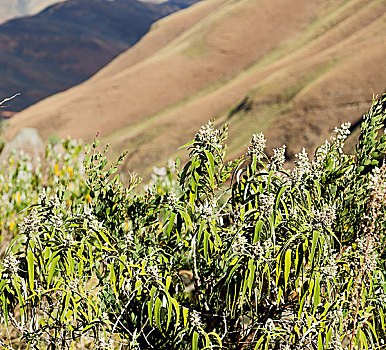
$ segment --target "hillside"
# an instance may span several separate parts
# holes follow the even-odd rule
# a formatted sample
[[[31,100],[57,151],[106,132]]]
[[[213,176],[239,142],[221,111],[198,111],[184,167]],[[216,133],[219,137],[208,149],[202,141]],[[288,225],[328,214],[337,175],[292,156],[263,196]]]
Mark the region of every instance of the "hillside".
[[[252,133],[263,131],[270,142],[267,147],[287,145],[287,157],[291,158],[304,144],[310,152],[327,137],[333,128],[348,120],[355,125],[366,110],[373,93],[382,93],[385,87],[386,72],[384,68],[386,40],[385,2],[377,0],[318,0],[314,1],[296,0],[285,2],[278,0],[207,0],[157,22],[141,41],[116,59],[86,82],[67,91],[53,96],[25,110],[11,119],[8,137],[12,137],[21,127],[35,126],[46,140],[50,135],[79,137],[90,140],[98,130],[104,139],[111,142],[115,153],[130,150],[124,169],[146,175],[154,164],[162,164],[175,155],[174,150],[192,138],[196,130],[211,117],[216,117],[218,124],[230,123],[230,156],[235,156],[245,149]]]
[[[0,26],[0,65],[1,69],[0,96],[7,96],[11,93],[21,93],[20,97],[12,105],[13,110],[20,110],[54,93],[64,90],[81,82],[88,78],[116,56],[137,42],[149,29],[153,22],[166,15],[188,6],[198,0],[175,0],[159,5],[129,0],[118,0],[114,1],[100,0],[71,0],[51,6],[35,16],[21,18],[9,21]]]
[[[39,12],[48,6],[53,5],[51,4],[57,3],[64,0],[8,0],[0,2],[0,23],[4,22],[12,18],[26,16],[35,14]]]

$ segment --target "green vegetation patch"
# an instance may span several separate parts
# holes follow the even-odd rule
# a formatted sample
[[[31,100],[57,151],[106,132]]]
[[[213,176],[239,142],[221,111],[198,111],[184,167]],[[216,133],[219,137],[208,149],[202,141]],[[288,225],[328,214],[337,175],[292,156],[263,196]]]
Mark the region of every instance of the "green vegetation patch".
[[[2,219],[18,221],[12,228],[13,240],[8,243],[0,266],[0,315],[3,325],[0,345],[6,349],[190,349],[319,349],[383,349],[386,336],[386,236],[386,133],[379,134],[386,120],[386,94],[373,103],[368,113],[364,115],[355,155],[346,155],[342,149],[349,133],[350,123],[343,124],[310,158],[304,150],[298,154],[292,170],[284,170],[285,146],[273,150],[272,158],[265,154],[266,141],[262,133],[253,134],[246,154],[231,162],[225,162],[228,125],[218,130],[211,121],[200,129],[193,140],[184,146],[189,155],[188,162],[155,169],[151,182],[143,192],[134,191],[140,180],[134,176],[124,185],[116,173],[126,154],[112,164],[107,164],[106,151],[99,150],[98,140],[86,148],[82,167],[70,166],[79,154],[79,145],[68,141],[60,143],[61,153],[49,148],[46,166],[32,172],[28,159],[3,167],[0,179]],[[19,191],[20,197],[11,195]]]

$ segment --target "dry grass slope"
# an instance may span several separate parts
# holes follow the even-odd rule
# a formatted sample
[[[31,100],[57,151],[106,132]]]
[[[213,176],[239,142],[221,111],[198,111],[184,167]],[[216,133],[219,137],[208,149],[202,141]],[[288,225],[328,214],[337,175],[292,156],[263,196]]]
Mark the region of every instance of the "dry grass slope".
[[[348,120],[355,124],[366,110],[373,93],[380,93],[385,89],[386,6],[383,0],[296,0],[285,2],[278,0],[207,0],[157,22],[149,33],[135,46],[123,54],[85,83],[49,98],[16,115],[11,121],[8,137],[12,137],[21,127],[37,127],[45,140],[51,135],[80,137],[90,140],[98,130],[106,142],[110,141],[116,154],[129,149],[129,155],[125,164],[126,171],[135,170],[144,176],[148,175],[153,165],[164,163],[171,157],[176,156],[175,150],[194,136],[195,131],[212,116],[220,123],[230,123],[230,155],[235,156],[244,150],[253,132],[263,131],[270,141],[269,148],[287,144],[289,157],[298,152],[300,145],[305,145],[310,152],[329,134],[333,127]]]

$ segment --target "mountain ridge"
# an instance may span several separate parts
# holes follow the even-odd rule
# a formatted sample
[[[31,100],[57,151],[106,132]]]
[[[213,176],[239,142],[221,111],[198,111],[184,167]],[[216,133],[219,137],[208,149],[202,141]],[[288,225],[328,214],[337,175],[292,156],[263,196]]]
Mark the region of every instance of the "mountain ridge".
[[[21,125],[36,126],[46,139],[56,129],[59,136],[71,136],[89,139],[99,130],[105,142],[111,142],[113,153],[117,154],[127,149],[129,153],[125,166],[125,171],[135,170],[146,177],[154,164],[165,164],[168,158],[178,156],[175,150],[194,136],[195,131],[211,117],[216,117],[218,124],[231,123],[229,157],[235,157],[245,150],[252,133],[262,131],[266,134],[269,148],[287,144],[287,156],[290,160],[299,150],[299,144],[305,145],[309,153],[328,136],[334,127],[348,120],[356,124],[365,111],[373,93],[380,93],[384,90],[385,72],[379,68],[384,60],[385,34],[385,4],[381,1],[319,1],[311,2],[299,0],[284,4],[276,1],[253,1],[207,0],[184,11],[164,18],[135,46],[121,55],[88,81],[66,92],[46,100],[24,111],[11,120],[10,137]],[[162,39],[166,39],[155,52],[148,48]],[[184,29],[184,22],[193,17],[192,25]],[[176,36],[170,33],[173,27],[181,29]],[[141,49],[147,52],[141,57]],[[89,126],[92,114],[92,130]]]
[[[2,77],[0,84],[0,95],[6,96],[10,94],[19,92],[23,95],[11,105],[17,112],[47,96],[75,85],[88,78],[116,56],[137,42],[149,29],[152,23],[164,16],[190,5],[198,0],[171,0],[164,4],[159,5],[130,0],[117,0],[113,2],[102,0],[69,0],[48,7],[37,15],[11,20],[0,26],[0,70]]]

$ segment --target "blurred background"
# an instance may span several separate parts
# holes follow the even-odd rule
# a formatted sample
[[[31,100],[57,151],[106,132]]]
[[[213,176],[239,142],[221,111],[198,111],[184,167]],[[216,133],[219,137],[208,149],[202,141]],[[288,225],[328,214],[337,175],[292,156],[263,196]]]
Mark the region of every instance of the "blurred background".
[[[353,148],[362,114],[366,112],[374,94],[381,94],[386,88],[386,2],[377,0],[179,0],[157,1],[115,0],[0,0],[0,101],[9,96],[21,94],[0,108],[1,119],[7,124],[3,136],[8,142],[23,128],[34,128],[44,142],[68,136],[90,141],[98,131],[103,142],[112,144],[112,157],[129,150],[123,171],[135,171],[143,177],[149,177],[153,167],[163,165],[180,154],[178,148],[193,138],[196,131],[212,117],[217,125],[230,124],[228,157],[233,158],[244,152],[253,133],[263,132],[268,140],[268,149],[287,144],[286,156],[289,161],[304,147],[310,153],[327,138],[335,127],[348,120],[353,124],[347,148]]]

